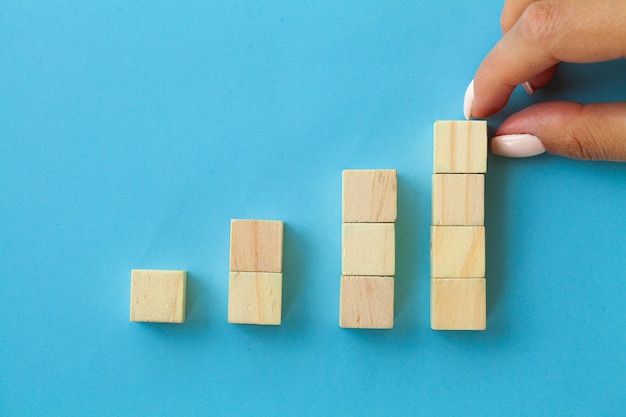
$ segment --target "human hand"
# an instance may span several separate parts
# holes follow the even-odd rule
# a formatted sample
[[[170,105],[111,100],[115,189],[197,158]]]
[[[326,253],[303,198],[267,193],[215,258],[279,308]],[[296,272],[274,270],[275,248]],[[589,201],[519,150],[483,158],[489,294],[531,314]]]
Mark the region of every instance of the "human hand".
[[[558,62],[587,63],[620,59],[626,57],[626,0],[505,0],[501,21],[503,36],[482,62],[466,93],[464,110],[467,118],[474,117],[484,118],[502,109],[516,86],[522,84],[529,93],[548,84],[556,73]],[[502,123],[491,142],[491,152],[505,156],[533,156],[544,151],[578,159],[626,161],[626,103],[613,103],[583,104],[571,102],[548,102],[531,106],[513,115]]]

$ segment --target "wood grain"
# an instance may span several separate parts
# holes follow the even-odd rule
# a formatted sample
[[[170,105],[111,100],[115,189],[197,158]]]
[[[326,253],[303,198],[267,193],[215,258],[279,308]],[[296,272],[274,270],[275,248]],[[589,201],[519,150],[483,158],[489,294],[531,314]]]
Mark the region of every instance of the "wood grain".
[[[247,272],[282,272],[283,238],[284,223],[280,221],[258,220],[246,220],[232,219],[231,224],[230,253],[230,271]]]
[[[229,282],[228,315],[228,322],[240,324],[277,325],[281,325],[282,305],[282,273],[248,272],[231,272]]]
[[[185,319],[186,285],[186,271],[166,270],[131,270],[131,283],[130,322],[150,322],[183,323]]]
[[[386,329],[393,329],[394,315],[394,277],[353,276],[342,276],[341,280],[340,301],[340,328]]]
[[[384,223],[395,222],[397,217],[397,170],[344,170],[343,175],[343,222],[349,223],[353,222]]]
[[[468,278],[458,279],[432,278],[431,283],[431,329],[436,330],[486,330],[486,278]]]
[[[450,225],[461,226],[484,225],[484,174],[434,174],[432,186],[432,221],[433,225]]]
[[[486,121],[436,121],[434,125],[434,173],[485,173],[487,168],[487,126]]]

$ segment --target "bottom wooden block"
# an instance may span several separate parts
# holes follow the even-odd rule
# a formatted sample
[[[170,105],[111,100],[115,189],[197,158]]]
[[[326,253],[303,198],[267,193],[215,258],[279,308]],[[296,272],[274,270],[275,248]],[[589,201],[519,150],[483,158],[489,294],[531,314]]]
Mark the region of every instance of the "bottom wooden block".
[[[340,327],[345,328],[388,329],[393,328],[394,314],[394,277],[358,276],[349,276],[343,275],[341,279],[340,298]]]
[[[130,322],[152,322],[181,323],[185,321],[186,271],[164,270],[133,270],[131,274],[131,289]]]
[[[431,278],[431,329],[436,330],[486,330],[486,278]]]
[[[229,286],[228,323],[245,324],[274,325],[281,325],[282,299],[282,273],[246,272],[230,272]]]

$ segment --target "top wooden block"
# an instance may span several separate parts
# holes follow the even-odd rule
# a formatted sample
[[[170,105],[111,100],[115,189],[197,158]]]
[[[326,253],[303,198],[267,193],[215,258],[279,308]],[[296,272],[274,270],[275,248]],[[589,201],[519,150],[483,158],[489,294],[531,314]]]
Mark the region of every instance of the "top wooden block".
[[[343,223],[392,223],[396,221],[397,215],[397,170],[344,170],[343,175]]]
[[[232,219],[231,224],[230,270],[237,272],[282,272],[283,235],[284,225],[282,221],[251,220],[240,220]]]
[[[435,121],[434,126],[434,173],[486,173],[487,167],[487,121]]]

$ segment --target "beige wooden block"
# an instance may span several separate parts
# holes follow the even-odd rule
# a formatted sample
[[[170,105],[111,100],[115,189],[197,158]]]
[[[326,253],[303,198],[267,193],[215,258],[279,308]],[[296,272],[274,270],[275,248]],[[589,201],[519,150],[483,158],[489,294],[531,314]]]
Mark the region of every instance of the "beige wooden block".
[[[282,300],[282,273],[246,272],[231,272],[229,282],[228,322],[239,324],[281,325]]]
[[[393,328],[394,314],[394,277],[350,276],[343,275],[341,279],[340,300],[340,327],[345,328],[388,329]]]
[[[434,174],[432,186],[432,221],[434,225],[455,225],[459,226],[480,225],[484,225],[484,174]]]
[[[443,278],[432,278],[431,283],[431,329],[436,330],[486,330],[486,278],[447,279]]]
[[[462,278],[485,277],[485,226],[431,226],[431,276],[437,278]]]
[[[231,219],[230,264],[230,271],[249,272],[282,272],[283,236],[284,225],[282,221],[254,220],[241,220]]]
[[[485,173],[487,168],[487,126],[486,121],[435,121],[434,126],[434,173]]]
[[[386,223],[395,222],[397,217],[397,170],[344,170],[343,175],[343,222],[348,223],[358,222],[375,223]]]
[[[173,270],[131,270],[131,285],[130,322],[150,322],[181,323],[185,322],[186,280],[186,272]]]
[[[342,275],[391,276],[395,275],[395,223],[344,223],[342,230]]]

